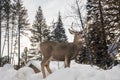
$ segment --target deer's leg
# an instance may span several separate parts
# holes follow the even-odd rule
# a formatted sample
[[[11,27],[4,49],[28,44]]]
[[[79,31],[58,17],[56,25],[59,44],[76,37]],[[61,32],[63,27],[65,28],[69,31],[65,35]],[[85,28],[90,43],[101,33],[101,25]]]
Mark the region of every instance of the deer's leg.
[[[48,60],[45,66],[46,66],[47,71],[51,74],[52,72],[49,66],[50,62],[50,60]]]
[[[65,67],[65,68],[68,67],[70,67],[70,61],[69,57],[66,56],[65,59],[65,63],[64,61]]]
[[[47,60],[49,60],[47,58],[43,58],[42,62],[41,63],[41,69],[43,76],[44,79],[46,76],[45,72],[45,68],[44,68]]]

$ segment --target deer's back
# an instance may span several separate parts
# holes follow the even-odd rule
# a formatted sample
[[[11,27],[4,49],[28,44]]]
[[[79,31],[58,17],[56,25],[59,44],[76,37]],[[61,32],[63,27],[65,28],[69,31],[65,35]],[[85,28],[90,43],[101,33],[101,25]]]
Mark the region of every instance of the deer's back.
[[[47,42],[42,42],[40,46],[41,48],[41,52],[44,57],[51,57],[56,60],[60,61],[64,61],[65,57],[66,56],[67,56],[71,59],[75,57],[76,56],[78,52],[78,48],[76,44],[72,43],[60,43],[52,41],[45,41]]]
[[[53,59],[55,59],[59,61],[64,61],[65,57],[66,56],[67,56],[71,59],[75,57],[78,51],[78,49],[77,45],[76,45],[73,43],[59,43],[53,48],[52,55]]]
[[[53,47],[56,46],[57,42],[51,41],[44,41],[46,42],[42,42],[40,45],[41,53],[44,57],[46,57],[49,56],[47,57],[51,56],[52,50],[53,52]]]

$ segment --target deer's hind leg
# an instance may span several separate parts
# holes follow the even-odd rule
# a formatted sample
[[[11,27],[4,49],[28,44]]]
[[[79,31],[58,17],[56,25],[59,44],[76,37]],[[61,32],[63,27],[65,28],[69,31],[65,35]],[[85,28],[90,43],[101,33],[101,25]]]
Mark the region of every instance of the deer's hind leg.
[[[50,62],[50,59],[49,59],[46,64],[46,66],[45,64],[47,70],[51,75],[52,72],[49,66]]]
[[[65,56],[65,59],[64,64],[65,68],[68,67],[70,67],[70,58],[67,56]]]
[[[47,58],[43,58],[42,62],[41,63],[41,69],[43,76],[44,79],[46,76],[45,72],[45,68],[44,68],[46,63],[48,59]]]

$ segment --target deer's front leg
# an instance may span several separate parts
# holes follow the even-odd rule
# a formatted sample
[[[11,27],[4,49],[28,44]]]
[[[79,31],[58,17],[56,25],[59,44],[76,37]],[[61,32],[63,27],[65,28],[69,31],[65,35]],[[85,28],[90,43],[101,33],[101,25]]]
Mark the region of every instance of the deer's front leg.
[[[67,67],[70,67],[70,58],[67,56],[65,56],[65,61],[64,62],[65,66],[64,64],[65,68]]]

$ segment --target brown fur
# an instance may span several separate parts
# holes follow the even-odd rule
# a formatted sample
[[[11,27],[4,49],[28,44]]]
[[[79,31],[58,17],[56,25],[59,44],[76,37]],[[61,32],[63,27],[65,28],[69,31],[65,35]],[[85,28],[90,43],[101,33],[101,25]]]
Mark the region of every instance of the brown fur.
[[[52,59],[58,61],[64,61],[65,63],[65,67],[70,67],[70,60],[75,58],[79,51],[81,47],[81,42],[83,41],[79,40],[81,37],[81,33],[79,32],[75,32],[71,31],[72,35],[74,32],[75,37],[74,38],[74,42],[70,43],[62,43],[51,41],[47,41],[43,42],[40,44],[41,54],[43,55],[43,59],[41,63],[41,68],[43,76],[44,79],[46,77],[45,72],[44,66],[45,67],[46,65],[46,69],[47,69],[49,73],[53,73],[52,72],[49,67],[50,60]]]

